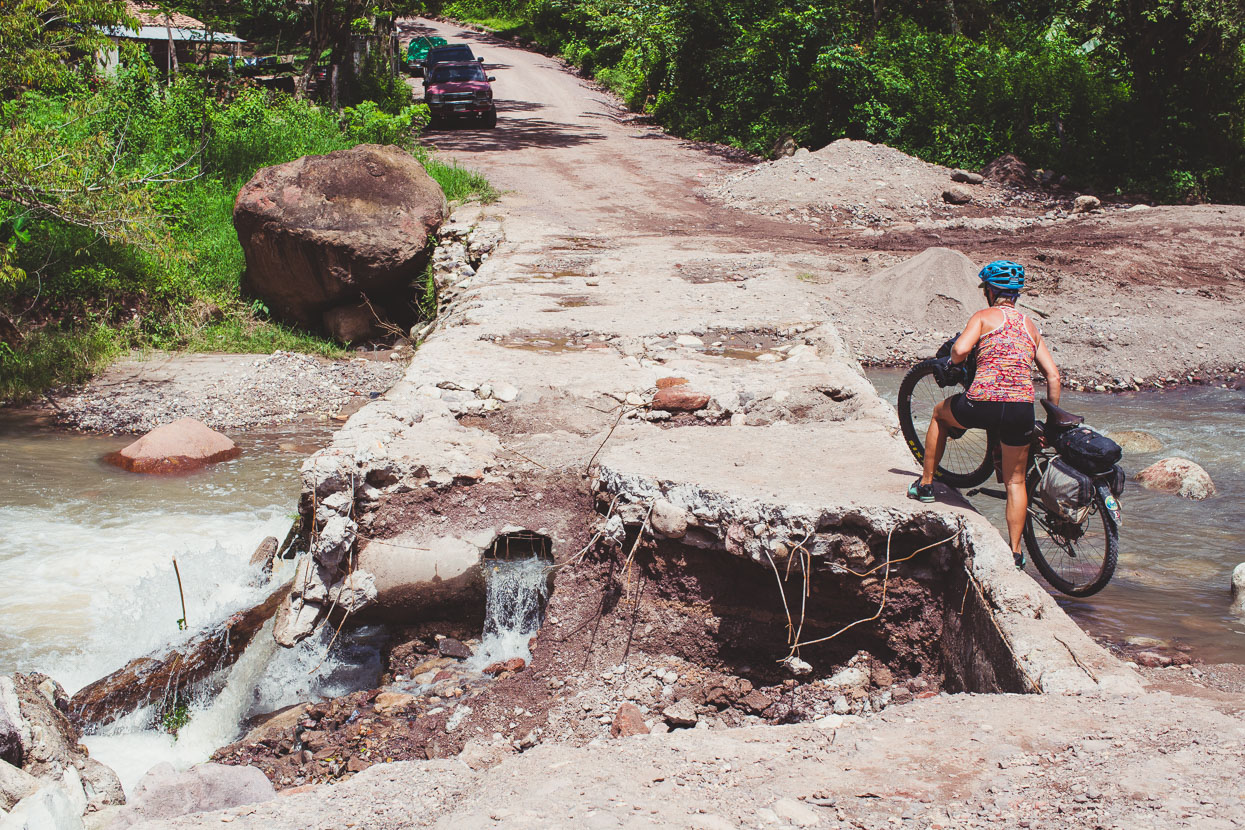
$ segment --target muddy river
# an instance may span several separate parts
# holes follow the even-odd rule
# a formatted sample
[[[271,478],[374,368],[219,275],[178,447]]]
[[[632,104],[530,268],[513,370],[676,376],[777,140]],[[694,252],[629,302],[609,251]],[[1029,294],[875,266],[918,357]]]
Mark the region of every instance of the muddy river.
[[[1118,640],[1134,637],[1151,637],[1190,647],[1192,654],[1208,662],[1245,662],[1245,620],[1228,613],[1232,570],[1245,556],[1245,392],[1209,387],[1190,387],[1110,395],[1064,392],[1062,407],[1086,417],[1087,423],[1101,431],[1142,430],[1156,436],[1164,445],[1157,453],[1124,455],[1123,466],[1130,476],[1159,459],[1173,455],[1191,458],[1206,469],[1218,488],[1218,496],[1200,503],[1145,489],[1129,480],[1123,497],[1124,515],[1118,570],[1112,582],[1099,595],[1079,600],[1051,591],[1064,609],[1092,634]],[[884,398],[894,405],[902,371],[873,369],[868,375]],[[972,503],[1003,530],[1003,501],[979,496]],[[1031,564],[1028,571],[1043,585],[1041,578]]]

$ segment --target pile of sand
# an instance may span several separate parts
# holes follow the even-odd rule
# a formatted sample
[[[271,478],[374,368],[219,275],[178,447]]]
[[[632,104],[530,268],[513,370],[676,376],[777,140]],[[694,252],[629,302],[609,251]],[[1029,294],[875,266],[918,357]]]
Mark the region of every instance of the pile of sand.
[[[887,315],[916,329],[950,332],[958,331],[975,311],[985,307],[985,301],[979,287],[978,266],[964,254],[947,248],[932,247],[913,257],[873,274],[860,286],[854,290],[852,298],[858,306],[874,309],[880,315]]]
[[[916,222],[951,218],[974,208],[996,213],[1027,204],[1032,198],[1016,190],[990,181],[978,185],[953,183],[950,168],[928,163],[893,148],[864,141],[840,139],[817,151],[799,150],[793,156],[767,161],[729,176],[701,192],[708,197],[751,212],[850,227],[886,226],[897,222]],[[956,207],[944,202],[942,193],[953,186],[965,189],[973,198],[968,206]]]

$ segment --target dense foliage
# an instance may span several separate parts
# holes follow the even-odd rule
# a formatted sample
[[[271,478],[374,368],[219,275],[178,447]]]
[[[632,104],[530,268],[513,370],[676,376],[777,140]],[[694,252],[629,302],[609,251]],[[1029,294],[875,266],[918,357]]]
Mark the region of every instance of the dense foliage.
[[[1033,164],[1066,173],[1083,186],[1150,192],[1160,199],[1209,198],[1237,201],[1245,197],[1245,14],[1242,0],[947,0],[937,3],[889,0],[456,0],[442,7],[445,14],[513,31],[557,52],[623,95],[630,107],[651,112],[674,131],[690,137],[728,142],[763,155],[785,134],[813,148],[843,136],[887,143],[932,161],[973,168],[1009,151]]]
[[[293,348],[331,353],[338,347],[267,321],[265,308],[240,296],[238,282],[245,263],[231,220],[236,193],[259,167],[370,142],[403,145],[417,154],[452,199],[490,193],[481,177],[428,158],[414,142],[427,114],[425,106],[407,103],[392,115],[370,99],[338,112],[278,93],[210,81],[199,67],[186,67],[173,80],[157,79],[149,60],[135,49],[116,78],[97,78],[88,69],[74,73],[65,61],[51,83],[21,83],[0,99],[0,400],[24,396],[52,384],[83,377],[116,352],[131,347],[187,348],[236,351]]]

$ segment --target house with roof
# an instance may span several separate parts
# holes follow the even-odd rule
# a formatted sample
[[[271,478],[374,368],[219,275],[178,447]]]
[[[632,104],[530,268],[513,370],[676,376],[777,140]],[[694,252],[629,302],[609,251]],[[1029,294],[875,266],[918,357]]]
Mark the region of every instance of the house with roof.
[[[126,5],[127,15],[138,20],[140,25],[137,29],[115,26],[104,31],[113,41],[113,48],[98,56],[97,63],[106,75],[116,68],[119,58],[119,45],[122,40],[138,41],[148,48],[156,66],[170,73],[176,72],[180,63],[198,59],[203,49],[210,48],[215,52],[236,56],[244,40],[231,33],[214,30],[195,18],[185,14],[127,0]]]

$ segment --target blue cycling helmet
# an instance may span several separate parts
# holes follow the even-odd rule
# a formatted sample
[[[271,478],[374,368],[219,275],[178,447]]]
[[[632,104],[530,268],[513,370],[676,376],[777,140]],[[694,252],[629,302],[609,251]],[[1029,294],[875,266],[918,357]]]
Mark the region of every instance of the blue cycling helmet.
[[[1008,260],[997,260],[985,265],[979,273],[979,277],[982,282],[1001,292],[1018,292],[1023,289],[1025,273],[1022,265]]]

